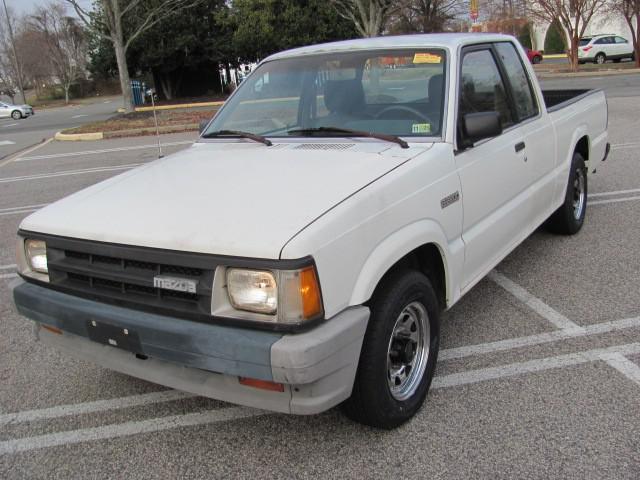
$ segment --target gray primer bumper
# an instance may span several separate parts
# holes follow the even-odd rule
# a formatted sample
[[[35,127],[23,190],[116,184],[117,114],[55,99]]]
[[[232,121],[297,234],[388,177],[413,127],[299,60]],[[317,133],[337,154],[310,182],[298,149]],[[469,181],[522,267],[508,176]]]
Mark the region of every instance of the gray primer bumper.
[[[31,284],[22,282],[14,287],[14,299],[19,312],[37,322],[57,327],[66,333],[59,335],[37,328],[39,339],[72,355],[130,375],[189,392],[222,400],[286,413],[307,414],[319,413],[341,402],[350,396],[369,315],[368,307],[356,307],[347,310],[312,330],[301,334],[285,334],[207,324],[137,311],[83,299]],[[138,334],[147,360],[138,359],[133,354],[88,340],[87,320],[94,320],[134,331]],[[285,392],[271,392],[240,385],[237,376],[273,381],[285,384]]]

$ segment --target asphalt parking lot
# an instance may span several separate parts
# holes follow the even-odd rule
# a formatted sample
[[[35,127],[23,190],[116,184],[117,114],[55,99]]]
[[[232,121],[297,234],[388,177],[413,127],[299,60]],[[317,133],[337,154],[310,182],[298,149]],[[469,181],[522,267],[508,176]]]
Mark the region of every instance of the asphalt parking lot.
[[[540,230],[531,236],[444,316],[441,352],[436,376],[425,406],[413,420],[395,431],[377,431],[351,422],[336,409],[317,416],[295,417],[269,413],[183,394],[69,358],[34,341],[30,322],[15,313],[8,284],[15,279],[14,238],[20,221],[32,211],[84,187],[156,158],[153,137],[79,143],[52,143],[0,167],[0,451],[0,478],[317,478],[519,478],[640,479],[640,182],[638,124],[640,75],[617,80],[601,79],[608,92],[611,156],[590,179],[590,200],[585,227],[576,237],[555,236]],[[165,154],[188,147],[195,134],[163,135]]]

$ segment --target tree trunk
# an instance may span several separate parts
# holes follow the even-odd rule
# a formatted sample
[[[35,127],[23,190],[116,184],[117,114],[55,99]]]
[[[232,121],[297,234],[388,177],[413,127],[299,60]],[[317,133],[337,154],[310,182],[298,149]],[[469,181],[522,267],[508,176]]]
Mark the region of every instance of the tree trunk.
[[[68,104],[69,102],[69,93],[70,85],[64,85],[65,97],[65,103]]]
[[[575,32],[571,37],[570,45],[568,54],[570,62],[570,67],[572,72],[577,72],[579,68],[578,57],[578,50],[579,38]]]
[[[134,110],[132,93],[130,84],[130,80],[122,38],[118,39],[115,35],[111,37],[116,55],[118,69],[121,88],[123,96],[123,107],[126,113],[132,113]]]

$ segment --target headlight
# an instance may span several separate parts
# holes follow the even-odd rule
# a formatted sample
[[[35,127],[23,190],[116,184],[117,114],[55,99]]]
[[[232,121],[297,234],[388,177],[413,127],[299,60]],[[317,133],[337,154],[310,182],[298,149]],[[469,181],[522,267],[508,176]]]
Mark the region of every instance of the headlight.
[[[46,245],[44,241],[40,240],[27,239],[24,245],[27,263],[33,271],[45,274],[48,274],[47,260]]]
[[[246,320],[267,321],[288,324],[297,324],[320,317],[323,313],[322,303],[317,274],[314,267],[308,267],[298,270],[286,270],[266,271],[228,268],[226,274],[227,291],[230,304],[234,309],[261,314],[259,317],[246,316]]]
[[[278,299],[278,290],[275,277],[272,273],[265,271],[258,271],[239,269],[229,269],[227,272],[227,283],[230,302],[234,308],[258,313],[273,314],[277,311]]]
[[[19,235],[16,247],[16,259],[19,273],[43,282],[49,282],[46,245],[44,241],[40,240],[24,238]]]

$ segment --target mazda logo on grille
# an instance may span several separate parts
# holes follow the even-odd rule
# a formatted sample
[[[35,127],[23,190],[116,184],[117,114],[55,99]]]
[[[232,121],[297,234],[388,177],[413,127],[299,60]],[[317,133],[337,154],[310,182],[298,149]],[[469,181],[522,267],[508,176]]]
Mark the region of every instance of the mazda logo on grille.
[[[196,290],[198,282],[197,281],[183,278],[159,275],[154,277],[154,287],[162,289],[169,290],[192,293],[196,293]]]

